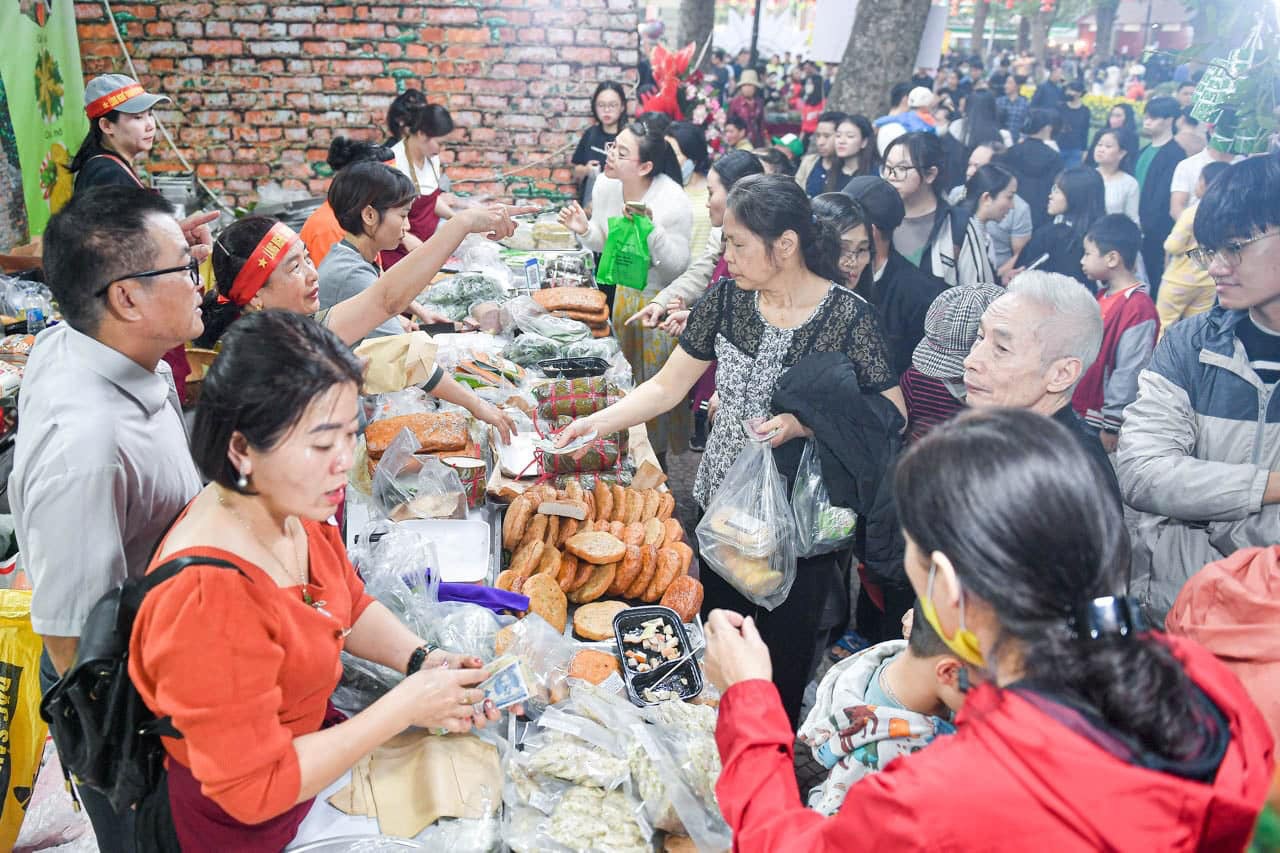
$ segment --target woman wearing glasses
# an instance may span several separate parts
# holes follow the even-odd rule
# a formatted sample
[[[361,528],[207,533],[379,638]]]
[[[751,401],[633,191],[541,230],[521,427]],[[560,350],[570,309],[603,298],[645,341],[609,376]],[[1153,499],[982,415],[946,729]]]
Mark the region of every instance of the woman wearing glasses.
[[[846,274],[839,269],[840,237],[835,228],[815,216],[803,188],[786,176],[754,175],[740,179],[729,194],[723,221],[728,278],[694,306],[683,336],[662,369],[616,405],[569,425],[558,437],[561,444],[591,431],[607,434],[650,419],[679,405],[712,360],[718,360],[717,381],[720,404],[696,477],[693,496],[704,511],[747,441],[742,422],[762,417],[761,433],[776,431],[771,444],[776,448],[788,445],[798,453],[810,431],[796,416],[775,408],[773,396],[791,370],[812,354],[838,355],[847,360],[861,394],[885,398],[905,416],[905,408],[874,309],[845,286]],[[718,606],[756,615],[777,666],[774,678],[794,726],[817,649],[826,644],[820,627],[825,603],[838,595],[843,600],[836,559],[829,556],[802,560],[788,598],[770,612],[754,605],[715,574],[704,571],[704,611]],[[829,398],[835,395],[833,379],[812,384]],[[860,258],[859,245],[853,245],[850,253]]]
[[[647,239],[650,261],[646,287],[642,290],[619,286],[615,292],[612,315],[613,327],[638,385],[651,378],[664,366],[677,340],[665,331],[640,324],[627,324],[627,320],[641,310],[688,268],[690,260],[693,210],[685,191],[678,157],[661,132],[636,122],[620,132],[614,143],[608,146],[604,170],[594,187],[590,219],[576,201],[561,211],[559,221],[580,237],[583,245],[594,252],[603,252],[608,235],[610,219],[641,212],[653,223]],[[647,425],[649,439],[664,468],[666,452],[685,450],[691,430],[691,417],[682,406],[654,418]]]
[[[899,192],[905,207],[905,217],[893,234],[894,248],[917,267],[946,282],[948,286],[995,281],[995,276],[983,227],[965,213],[958,212],[944,200],[938,181],[944,161],[944,151],[941,143],[933,133],[916,132],[899,136],[886,149],[881,174]]]
[[[1240,548],[1280,543],[1280,395],[1274,392],[1280,373],[1280,198],[1280,162],[1273,156],[1258,156],[1231,166],[1213,181],[1195,211],[1194,234],[1199,246],[1193,257],[1203,264],[1216,289],[1218,304],[1208,312],[1180,321],[1162,337],[1147,368],[1141,373],[1137,398],[1126,410],[1118,445],[1117,472],[1125,503],[1143,514],[1135,527],[1133,588],[1162,618],[1188,576]]]

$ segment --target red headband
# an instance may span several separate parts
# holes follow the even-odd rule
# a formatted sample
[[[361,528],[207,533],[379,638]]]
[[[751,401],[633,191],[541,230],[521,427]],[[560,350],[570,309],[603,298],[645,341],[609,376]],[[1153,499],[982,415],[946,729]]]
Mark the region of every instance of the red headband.
[[[263,286],[291,246],[299,239],[297,233],[283,223],[276,222],[255,248],[233,282],[228,295],[231,301],[241,307],[247,305]]]
[[[137,96],[147,94],[140,84],[135,82],[107,94],[86,105],[86,113],[91,120],[107,114],[129,100]]]

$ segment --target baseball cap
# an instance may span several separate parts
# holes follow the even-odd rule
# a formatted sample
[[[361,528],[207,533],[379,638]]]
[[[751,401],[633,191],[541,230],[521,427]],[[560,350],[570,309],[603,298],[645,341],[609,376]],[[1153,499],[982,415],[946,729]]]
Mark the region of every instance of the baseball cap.
[[[879,176],[861,175],[849,180],[842,192],[860,203],[866,212],[870,222],[884,232],[891,232],[899,226],[905,216],[905,208],[899,192],[890,184]]]
[[[993,284],[979,282],[950,288],[942,292],[934,301],[927,312],[924,325],[925,335],[913,352],[912,365],[922,374],[937,379],[955,379],[964,375],[963,360],[970,352],[977,334],[981,315],[994,300],[1005,293],[1005,289]]]
[[[914,87],[909,93],[908,98],[908,106],[912,109],[931,106],[934,100],[934,96],[931,90],[922,86]]]
[[[96,119],[113,111],[117,111],[134,114],[144,112],[154,107],[159,101],[171,101],[167,96],[147,93],[137,81],[125,75],[117,74],[104,74],[94,78],[85,86],[85,95],[86,113],[90,119]]]

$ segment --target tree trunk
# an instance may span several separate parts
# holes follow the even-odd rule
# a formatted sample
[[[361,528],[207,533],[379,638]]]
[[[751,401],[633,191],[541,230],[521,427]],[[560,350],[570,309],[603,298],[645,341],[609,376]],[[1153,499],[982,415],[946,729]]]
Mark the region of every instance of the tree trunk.
[[[1047,45],[1048,35],[1055,17],[1055,13],[1051,11],[1046,12],[1042,4],[1036,9],[1031,25],[1031,50],[1038,69],[1046,72]]]
[[[985,36],[985,31],[989,8],[991,0],[974,0],[974,14],[971,35],[971,43],[970,54],[985,57],[983,44]]]
[[[1119,0],[1098,0],[1095,5],[1096,36],[1095,41],[1095,54],[1104,60],[1110,58],[1113,52],[1113,35]]]
[[[694,60],[698,59],[698,53],[702,51],[713,30],[715,15],[715,0],[680,0],[677,34],[674,47],[679,50],[692,41],[696,45]],[[703,53],[703,67],[709,63],[710,51]],[[697,70],[691,67],[690,72]]]
[[[850,38],[831,91],[828,108],[866,115],[872,119],[886,113],[889,106],[889,92],[893,85],[911,79],[930,7],[930,0],[860,0]]]
[[[1017,51],[1020,55],[1030,50],[1031,32],[1031,16],[1027,14],[1023,14],[1019,16],[1019,24],[1017,38]]]

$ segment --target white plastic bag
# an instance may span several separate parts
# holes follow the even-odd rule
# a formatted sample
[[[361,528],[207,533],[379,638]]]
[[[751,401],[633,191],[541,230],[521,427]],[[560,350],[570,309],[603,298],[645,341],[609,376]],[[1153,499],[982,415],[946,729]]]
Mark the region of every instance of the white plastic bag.
[[[791,503],[797,530],[797,557],[809,557],[840,550],[852,544],[856,533],[857,517],[853,510],[832,505],[823,477],[815,439],[807,439],[792,488]]]
[[[786,599],[796,575],[796,539],[795,520],[788,501],[783,480],[775,465],[767,437],[757,437],[749,430],[747,443],[722,480],[696,530],[701,560],[745,597],[757,605],[772,610]]]

